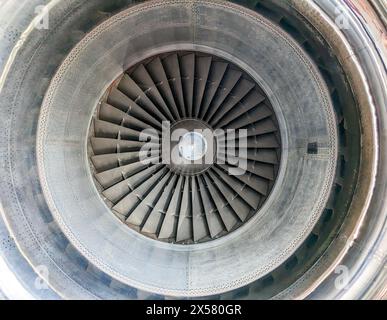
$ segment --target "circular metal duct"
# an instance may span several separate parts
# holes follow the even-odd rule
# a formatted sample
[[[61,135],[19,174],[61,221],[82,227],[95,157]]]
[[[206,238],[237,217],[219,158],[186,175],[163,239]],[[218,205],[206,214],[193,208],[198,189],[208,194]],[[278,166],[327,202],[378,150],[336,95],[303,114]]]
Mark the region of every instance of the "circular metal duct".
[[[86,0],[21,1],[17,12],[13,1],[9,0],[0,8],[0,29],[5,37],[0,44],[0,159],[0,214],[0,297],[23,297],[45,299],[163,299],[167,297],[207,297],[213,299],[301,299],[379,298],[385,294],[386,227],[386,110],[386,88],[383,8],[379,1],[345,4],[335,0],[174,1]],[[241,175],[229,174],[228,169],[240,169],[234,160],[241,160],[241,149],[231,159],[229,152],[214,152],[214,163],[197,163],[233,137],[211,140],[204,133],[234,127],[256,133],[253,148],[247,148],[246,166]],[[158,140],[150,152],[138,148],[154,143],[153,137],[160,139],[164,120],[169,120],[171,132],[177,130],[182,133],[169,142],[181,163],[163,163],[163,144]],[[345,287],[337,287],[338,271],[347,270]],[[140,155],[160,160],[138,168]],[[223,65],[225,69],[220,82],[212,81]],[[31,17],[40,4],[43,13],[31,22]],[[48,16],[48,28],[38,22]],[[248,108],[248,97],[254,93],[256,97]],[[145,140],[140,137],[145,126],[147,130]]]
[[[92,155],[90,155],[96,181],[103,197],[114,214],[133,228],[155,239],[186,244],[206,241],[217,238],[234,230],[249,220],[261,207],[273,187],[280,160],[280,138],[277,121],[269,101],[264,93],[250,77],[233,64],[211,55],[195,52],[167,52],[132,67],[109,88],[99,106],[91,126],[93,133],[90,139]],[[160,138],[164,125],[170,128]],[[163,146],[162,138],[167,140]]]
[[[285,262],[306,239],[322,214],[330,193],[335,173],[337,154],[337,134],[335,117],[328,90],[316,67],[299,46],[282,30],[261,16],[253,14],[242,7],[227,2],[146,2],[115,15],[84,37],[65,59],[51,83],[42,106],[38,125],[37,156],[40,178],[47,203],[65,234],[77,249],[98,267],[123,283],[156,293],[177,296],[196,296],[217,294],[238,288],[264,276]],[[87,139],[91,118],[100,99],[114,80],[134,65],[134,70],[120,78],[117,87],[123,94],[120,98],[138,102],[143,112],[142,121],[155,124],[168,116],[172,120],[172,110],[156,106],[156,91],[138,87],[138,65],[158,52],[177,51],[196,51],[217,56],[238,66],[265,92],[260,99],[256,90],[251,91],[256,98],[243,104],[247,111],[233,122],[221,117],[222,125],[234,124],[236,128],[247,124],[247,145],[259,150],[263,146],[278,148],[279,144],[273,133],[255,137],[257,129],[248,125],[273,112],[259,102],[267,95],[280,127],[281,159],[276,182],[268,198],[249,221],[233,232],[214,240],[184,246],[156,241],[128,228],[114,217],[92,182],[91,171],[88,164]],[[236,216],[229,215],[228,225],[231,231],[238,215],[245,218],[260,206],[261,197],[253,183],[261,181],[249,174],[258,166],[247,163],[247,174],[228,174],[216,164],[195,181],[191,188],[200,193],[203,209],[194,213],[206,215],[210,237],[214,237],[222,231],[218,213],[221,208],[226,215],[227,207],[222,207],[220,199],[216,205],[214,197],[225,195]],[[166,198],[153,216],[157,221],[146,226],[160,238],[177,242],[195,239],[188,227],[190,180],[182,177],[170,184],[165,193]],[[110,197],[116,195],[115,186],[127,190],[137,177],[126,182],[126,169],[144,165],[140,162],[95,174],[96,179],[105,188],[112,186]],[[133,224],[130,215],[146,192],[140,189],[130,193],[111,208]],[[227,82],[236,81],[238,73],[225,69],[225,80],[219,86],[227,89],[220,91],[204,116],[211,116],[217,102],[230,87]],[[105,140],[103,144],[92,138],[91,145],[93,150],[111,152],[117,149],[117,139]],[[185,64],[194,56],[181,55],[183,77],[173,76],[183,86],[188,87]],[[138,187],[155,190],[154,183],[163,177],[164,171],[159,171]],[[106,99],[117,106],[114,87]],[[202,23],[191,17],[193,4]],[[235,119],[233,112],[241,110],[240,105],[224,115]],[[161,227],[157,219],[164,209],[166,212]],[[241,39],[246,27],[254,32]],[[186,91],[183,96],[184,102],[191,101]],[[214,112],[214,125],[218,122],[219,113]],[[125,125],[126,117],[122,114],[118,120]],[[140,216],[138,224],[142,224],[140,207],[135,216]],[[124,151],[125,143],[119,141],[119,149]],[[224,19],[234,22],[223,27]],[[105,111],[106,104],[102,104],[99,115]],[[165,59],[176,59],[176,55],[168,55]],[[187,103],[186,114],[193,111]],[[107,112],[111,117],[114,113],[114,107]],[[283,90],[292,86],[298,90]],[[133,103],[132,110],[140,112]],[[123,30],[132,30],[130,35]],[[125,146],[134,144],[130,140]]]

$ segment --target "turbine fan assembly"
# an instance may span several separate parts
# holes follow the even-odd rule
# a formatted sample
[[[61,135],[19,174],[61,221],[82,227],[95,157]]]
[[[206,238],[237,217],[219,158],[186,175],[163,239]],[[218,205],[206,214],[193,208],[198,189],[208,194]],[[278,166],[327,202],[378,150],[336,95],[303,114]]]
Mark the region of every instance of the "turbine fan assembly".
[[[0,298],[55,299],[373,299],[386,298],[387,206],[387,140],[387,101],[385,7],[382,1],[296,0],[50,0],[4,0],[0,11],[0,137]],[[348,270],[347,287],[338,287],[336,270]],[[45,284],[45,291],[36,287],[37,278]],[[37,8],[45,11],[32,21]]]
[[[165,53],[151,58],[132,67],[111,86],[101,102],[92,123],[93,132],[90,140],[92,153],[90,157],[95,179],[102,196],[115,215],[135,229],[156,239],[179,243],[191,243],[207,241],[229,233],[247,221],[262,205],[272,189],[278,170],[280,158],[280,139],[276,117],[265,93],[249,76],[232,63],[208,54],[181,51]],[[160,161],[162,150],[161,141],[157,143],[140,141],[142,131],[152,129],[157,138],[162,129],[162,121],[171,122],[171,131],[187,130],[180,143],[171,141],[171,151],[176,145],[188,162],[180,164],[164,164]],[[246,151],[231,150],[230,145],[239,146],[238,134],[219,136],[214,143],[212,138],[217,129],[238,131],[246,130]],[[197,159],[190,157],[191,144],[206,147]],[[142,148],[147,142],[151,146],[148,162],[141,160]],[[205,152],[215,153],[214,157],[209,158],[208,165],[202,161],[197,165],[194,160],[204,160]],[[206,137],[194,130],[209,130],[212,137]],[[229,174],[230,167],[237,171],[235,175]],[[207,144],[214,144],[208,149]]]

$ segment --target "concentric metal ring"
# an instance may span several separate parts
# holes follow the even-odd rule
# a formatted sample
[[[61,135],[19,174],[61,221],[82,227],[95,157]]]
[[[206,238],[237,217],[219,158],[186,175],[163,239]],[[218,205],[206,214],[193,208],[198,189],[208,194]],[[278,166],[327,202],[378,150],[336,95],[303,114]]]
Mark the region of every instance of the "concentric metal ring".
[[[124,283],[153,292],[179,296],[195,296],[219,293],[242,286],[262,277],[285,261],[305,239],[321,213],[331,186],[331,175],[335,168],[336,136],[329,95],[318,76],[318,72],[298,47],[277,28],[262,18],[236,6],[205,1],[195,2],[196,11],[192,11],[192,3],[159,1],[137,6],[109,20],[82,41],[62,65],[47,94],[39,123],[38,158],[43,190],[48,203],[59,224],[76,248],[96,266]],[[191,246],[172,245],[152,240],[128,228],[112,215],[93,185],[87,159],[85,137],[89,129],[91,117],[102,94],[132,61],[138,61],[139,57],[149,57],[155,54],[155,47],[164,52],[179,49],[214,53],[231,61],[237,61],[268,93],[281,126],[283,151],[278,178],[270,196],[253,219],[234,232],[217,240]],[[317,153],[309,154],[307,147],[311,143],[317,144]],[[200,25],[190,18],[193,12],[200,18]],[[243,37],[247,28],[254,31]],[[281,90],[290,87],[298,90]],[[295,69],[300,72],[288,72]]]

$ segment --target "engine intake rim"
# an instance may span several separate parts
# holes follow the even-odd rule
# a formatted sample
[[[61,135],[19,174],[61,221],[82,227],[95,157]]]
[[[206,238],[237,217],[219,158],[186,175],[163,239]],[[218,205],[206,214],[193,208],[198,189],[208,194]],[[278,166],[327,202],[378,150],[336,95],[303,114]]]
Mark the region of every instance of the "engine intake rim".
[[[265,275],[288,258],[305,239],[322,212],[331,188],[337,156],[337,138],[334,115],[327,90],[313,64],[293,40],[270,22],[255,13],[236,5],[206,1],[191,3],[175,1],[156,2],[135,6],[109,19],[85,37],[65,60],[51,84],[43,105],[39,123],[38,154],[39,171],[46,199],[56,219],[64,232],[77,249],[98,267],[124,283],[153,292],[177,296],[196,296],[214,294],[237,288]],[[282,161],[277,180],[270,196],[253,219],[229,235],[207,243],[183,246],[163,243],[149,239],[127,228],[111,215],[110,211],[100,197],[93,183],[88,162],[86,137],[95,106],[112,81],[137,60],[156,55],[155,49],[165,52],[176,50],[198,50],[232,60],[258,82],[270,99],[281,129]],[[303,76],[299,78],[282,66],[277,65],[272,61],[282,61],[289,68],[299,68]],[[202,20],[200,25],[195,24],[196,19],[190,19],[193,5]],[[307,152],[309,143],[318,143],[318,154],[312,154]],[[167,20],[162,38],[151,31],[160,31]],[[256,32],[248,34],[245,40],[241,39],[241,34],[246,35],[249,26]],[[299,90],[280,90],[294,84]],[[223,21],[233,21],[232,28],[223,25]],[[130,34],[123,35],[121,30],[133,30]],[[214,35],[208,30],[218,30]],[[195,34],[190,31],[195,25]],[[73,164],[81,164],[77,169]],[[91,229],[89,221],[93,221]]]

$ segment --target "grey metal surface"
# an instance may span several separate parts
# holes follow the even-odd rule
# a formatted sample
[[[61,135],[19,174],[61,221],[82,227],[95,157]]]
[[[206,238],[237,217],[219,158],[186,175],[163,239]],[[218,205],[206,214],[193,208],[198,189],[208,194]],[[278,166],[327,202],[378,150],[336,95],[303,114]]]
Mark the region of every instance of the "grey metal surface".
[[[74,41],[65,40],[72,30],[83,29],[79,26],[104,7],[98,5],[104,1],[93,0],[94,7],[87,7],[88,1],[63,1],[49,15],[56,21],[70,21],[60,28],[56,25],[51,27],[49,32],[29,32],[23,39],[39,38],[43,40],[38,50],[34,47],[26,51],[31,41],[22,42],[25,47],[10,60],[8,72],[3,73],[9,83],[1,93],[1,135],[7,141],[1,145],[1,159],[12,159],[13,166],[8,161],[2,161],[1,176],[7,178],[1,181],[2,192],[1,197],[2,211],[14,212],[13,218],[8,215],[4,238],[8,238],[10,229],[18,245],[7,251],[1,250],[2,255],[6,257],[10,268],[19,279],[24,278],[21,282],[25,289],[32,293],[36,274],[30,267],[43,264],[49,267],[51,274],[48,280],[50,286],[66,298],[134,298],[161,297],[138,291],[110,278],[95,268],[70,245],[56,225],[55,220],[50,219],[51,213],[45,209],[44,200],[38,189],[32,186],[39,185],[39,181],[33,178],[36,174],[36,166],[33,159],[28,156],[34,153],[33,138],[25,139],[29,134],[33,136],[39,102],[33,103],[35,93],[43,95],[48,83],[36,88],[36,81],[45,69],[41,66],[48,61],[54,64],[60,61],[52,55],[59,47],[54,39],[59,39],[70,46]],[[381,174],[376,175],[378,181],[371,207],[367,212],[367,220],[359,224],[362,229],[354,228],[361,208],[362,197],[358,197],[357,203],[343,233],[313,269],[304,276],[278,298],[299,298],[310,292],[315,291],[311,298],[380,297],[385,289],[383,285],[383,266],[385,266],[385,193],[385,152],[381,152],[378,169]],[[348,30],[343,30],[343,39],[335,36],[341,31],[324,30],[324,26],[334,21],[336,17],[334,1],[315,1],[316,6],[310,6],[311,2],[301,2],[305,5],[300,9],[331,43],[345,66],[345,71],[352,79],[357,79],[357,85],[353,85],[353,90],[363,99],[362,110],[365,115],[377,106],[378,134],[385,137],[385,111],[381,106],[385,105],[386,85],[380,67],[385,66],[381,39],[371,25],[378,27],[376,21],[364,14],[364,8],[355,4],[352,11],[343,4],[347,18],[357,26]],[[337,256],[341,258],[346,256],[347,265],[352,271],[352,265],[357,267],[351,275],[351,285],[342,291],[335,288],[336,275],[333,268],[338,264]],[[365,129],[363,144],[371,147],[364,150],[365,159],[370,159],[367,155],[372,147],[372,142],[368,140],[369,132],[375,129],[374,122],[364,117],[360,119]],[[18,6],[31,4],[30,8],[22,11],[17,17],[26,21],[22,24],[15,23],[13,27],[23,31],[29,19],[25,16],[33,17],[33,2],[20,0]],[[7,43],[8,49],[0,52],[6,58],[16,39]],[[45,298],[49,296],[48,291],[37,290],[36,297]],[[347,242],[353,229],[357,230],[355,242]],[[330,6],[331,10],[326,10],[327,16],[319,16],[324,5]],[[385,150],[386,139],[378,139],[380,150]],[[36,234],[42,234],[36,246],[31,246]],[[235,295],[224,295],[230,297],[242,297],[246,294],[244,289],[241,296],[236,290]],[[340,250],[349,244],[354,243],[349,252]],[[341,47],[345,41],[345,36],[351,40],[346,48]],[[24,127],[12,133],[11,129],[18,128],[18,123],[23,123]],[[73,9],[82,4],[79,15]],[[21,150],[25,150],[22,157],[15,157]],[[320,280],[328,277],[328,282],[321,284]],[[28,64],[26,63],[34,53],[34,59]],[[19,170],[27,164],[28,170]],[[45,43],[49,43],[53,47],[46,48]],[[259,288],[253,286],[251,293]],[[362,36],[356,37],[360,29]],[[355,48],[356,57],[350,47]],[[370,165],[374,160],[366,160]],[[17,268],[24,264],[27,268]],[[52,75],[52,69],[46,76]],[[271,277],[263,281],[270,282]],[[21,78],[27,79],[20,83]],[[8,20],[2,18],[1,22]]]
[[[352,204],[340,235],[331,245],[315,266],[279,297],[303,298],[310,294],[309,299],[385,299],[387,255],[387,238],[386,155],[386,129],[387,82],[386,65],[386,30],[382,22],[377,20],[369,3],[354,1],[351,6],[341,6],[342,13],[346,17],[349,27],[340,29],[334,23],[337,16],[337,4],[331,0],[325,1],[314,1],[307,11],[303,5],[299,6],[294,2],[299,11],[303,11],[308,20],[319,27],[320,32],[325,35],[334,49],[350,79],[352,89],[356,94],[361,112],[362,132],[362,162],[359,169],[360,175]],[[345,268],[347,276],[347,286],[337,286],[337,280],[340,268]],[[306,290],[302,283],[306,283],[310,287]]]
[[[234,64],[201,52],[181,52],[165,52],[129,68],[108,90],[99,104],[91,125],[91,160],[95,179],[102,196],[115,215],[129,226],[145,235],[163,241],[186,244],[208,241],[221,237],[237,229],[257,212],[269,194],[274,184],[280,162],[280,134],[275,115],[268,99],[252,79]],[[189,134],[196,134],[205,148],[197,159],[187,159],[193,149],[192,141],[184,140]],[[165,203],[165,198],[161,196],[173,179],[173,175],[184,176],[176,181],[169,202]],[[171,74],[180,74],[182,78],[170,78],[166,76],[165,68],[173,57],[177,61],[176,68],[171,70]],[[162,121],[169,120],[171,138],[161,134]],[[154,141],[146,142],[140,131],[152,128]],[[235,130],[233,135],[215,136],[216,130]],[[247,139],[246,144],[238,142],[240,130],[246,130]],[[188,132],[179,140],[172,138],[179,129]],[[203,217],[199,218],[192,205],[197,200]],[[183,84],[174,95],[171,88],[176,81]],[[185,108],[177,107],[179,96],[185,97]],[[221,81],[206,81],[218,74],[222,74]],[[153,149],[148,158],[146,151],[140,151],[145,146]],[[168,139],[170,147],[164,147],[162,139]],[[194,184],[199,185],[197,192],[191,192]],[[207,130],[207,134],[196,133],[197,130]],[[205,61],[204,72],[200,64]],[[161,77],[166,82],[157,82]],[[236,175],[230,176],[234,169]]]
[[[0,7],[2,18],[0,21],[0,71],[3,72],[3,69],[6,65],[12,51],[18,42],[22,42],[21,37],[24,31],[30,24],[32,20],[36,18],[39,11],[37,10],[40,6],[44,7],[51,0],[39,0],[21,1],[15,8],[15,2],[12,0],[4,0],[0,2]]]
[[[120,14],[85,38],[67,59],[53,81],[44,103],[40,120],[38,151],[41,178],[45,195],[51,209],[67,236],[88,259],[117,279],[140,288],[166,294],[195,296],[222,292],[239,287],[261,277],[287,259],[307,236],[321,213],[330,190],[336,162],[336,136],[333,111],[324,84],[313,65],[293,41],[271,24],[257,15],[229,3],[200,1],[189,3],[184,1],[164,2],[155,1],[141,5]],[[155,242],[129,230],[111,215],[92,186],[84,140],[92,113],[100,95],[125,68],[143,58],[155,54],[155,47],[160,52],[175,49],[199,49],[237,62],[258,82],[272,100],[282,131],[284,162],[272,194],[257,215],[246,224],[231,234],[208,243],[182,247]],[[318,142],[318,154],[308,154],[307,147],[310,142]],[[122,34],[122,30],[133,30],[131,34]],[[297,91],[285,89],[296,86]],[[92,226],[86,221],[94,221]],[[223,21],[230,21],[226,26]]]
[[[140,297],[145,298],[149,297],[160,298],[159,296],[144,293],[113,280],[92,265],[71,245],[57,225],[47,207],[40,187],[36,165],[35,150],[36,126],[43,97],[56,66],[60,64],[67,51],[77,42],[72,36],[75,30],[87,31],[91,21],[97,23],[107,18],[103,10],[112,10],[105,1],[52,1],[50,13],[50,30],[37,30],[32,23],[27,29],[18,45],[14,47],[9,61],[2,75],[0,107],[1,111],[1,134],[3,138],[1,142],[1,213],[7,228],[6,234],[10,235],[17,245],[11,252],[1,250],[10,269],[14,271],[23,287],[37,298],[55,298],[58,294],[62,297],[76,299],[119,299]],[[48,270],[43,283],[49,284],[46,290],[34,287],[40,265]],[[33,15],[34,6],[24,12]],[[14,212],[12,217],[5,213]],[[82,14],[77,11],[82,7]],[[20,122],[23,126],[19,127]]]

